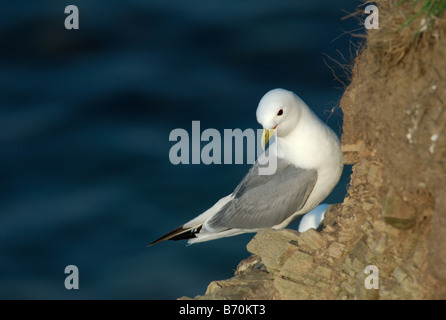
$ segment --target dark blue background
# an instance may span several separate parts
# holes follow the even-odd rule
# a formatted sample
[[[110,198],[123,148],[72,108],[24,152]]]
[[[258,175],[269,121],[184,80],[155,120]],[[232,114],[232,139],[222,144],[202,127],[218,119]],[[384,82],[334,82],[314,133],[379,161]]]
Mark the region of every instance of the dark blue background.
[[[172,299],[204,293],[209,281],[230,278],[239,261],[249,256],[245,246],[253,235],[249,234],[186,247],[184,242],[168,242],[147,248],[148,243],[199,214],[232,191],[250,165],[171,165],[168,154],[173,144],[167,137],[174,128],[183,128],[190,132],[192,120],[201,120],[201,128],[259,129],[254,114],[259,100],[270,89],[280,87],[295,91],[325,121],[340,135],[342,124],[342,112],[338,108],[331,117],[329,111],[338,104],[342,89],[323,60],[326,54],[344,63],[350,63],[351,37],[342,33],[362,27],[355,19],[340,20],[361,3],[353,0],[299,1],[248,0],[130,1],[2,1],[0,19],[0,299]],[[65,290],[64,267],[75,264],[80,270],[80,290]],[[64,8],[71,4],[77,5],[80,13],[80,30],[66,30]],[[349,174],[348,169],[336,191],[326,200],[330,203],[342,202]],[[342,79],[343,71],[339,68],[334,70]]]

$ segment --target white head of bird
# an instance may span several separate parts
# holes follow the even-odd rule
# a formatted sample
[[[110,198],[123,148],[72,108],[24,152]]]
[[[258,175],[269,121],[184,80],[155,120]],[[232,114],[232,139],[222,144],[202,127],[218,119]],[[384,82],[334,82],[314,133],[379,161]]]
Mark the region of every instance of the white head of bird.
[[[272,134],[276,132],[279,143],[278,148],[280,157],[282,150],[287,149],[287,154],[294,154],[293,159],[300,159],[294,164],[304,168],[315,166],[326,166],[328,162],[324,159],[332,159],[331,154],[336,153],[341,160],[342,155],[340,148],[339,140],[331,129],[321,121],[307,105],[294,92],[278,88],[271,90],[264,95],[260,101],[256,113],[257,121],[263,126],[264,130],[262,138],[262,146],[265,146]]]
[[[306,106],[304,102],[296,95],[290,91],[282,89],[273,89],[265,94],[260,101],[256,113],[257,121],[261,124],[264,129],[264,132],[262,138],[262,146],[264,147],[274,132],[276,133],[278,137],[282,137],[288,135],[298,124],[302,110],[302,106]]]

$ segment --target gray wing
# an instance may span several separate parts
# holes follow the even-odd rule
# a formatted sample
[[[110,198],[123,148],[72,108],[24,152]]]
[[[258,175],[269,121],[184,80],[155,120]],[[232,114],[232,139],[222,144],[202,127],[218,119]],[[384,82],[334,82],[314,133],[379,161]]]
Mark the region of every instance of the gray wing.
[[[286,160],[282,158],[278,158],[276,174],[270,175],[258,175],[259,162],[257,162],[253,165],[247,174],[234,191],[234,198],[207,222],[208,226],[215,230],[232,228],[251,229],[270,227],[280,224],[295,212],[302,208],[306,202],[317,180],[317,171],[313,169],[308,170],[296,167]]]

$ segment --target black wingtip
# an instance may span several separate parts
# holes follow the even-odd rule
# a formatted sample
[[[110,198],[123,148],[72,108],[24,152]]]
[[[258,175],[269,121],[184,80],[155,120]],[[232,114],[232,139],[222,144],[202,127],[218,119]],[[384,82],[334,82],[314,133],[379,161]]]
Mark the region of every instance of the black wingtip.
[[[202,226],[201,225],[197,228],[185,228],[181,226],[175,229],[156,240],[149,244],[147,247],[149,247],[160,242],[168,240],[175,240],[173,241],[188,239],[197,237],[194,235],[199,232],[201,230]]]

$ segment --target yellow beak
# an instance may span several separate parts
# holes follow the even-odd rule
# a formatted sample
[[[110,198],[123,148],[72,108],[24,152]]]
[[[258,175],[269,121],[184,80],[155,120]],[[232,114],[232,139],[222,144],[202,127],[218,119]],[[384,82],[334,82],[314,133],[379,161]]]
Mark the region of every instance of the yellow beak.
[[[273,129],[264,129],[263,132],[261,140],[261,145],[264,150],[265,148],[265,147],[269,140],[272,135],[274,134],[275,128]]]

